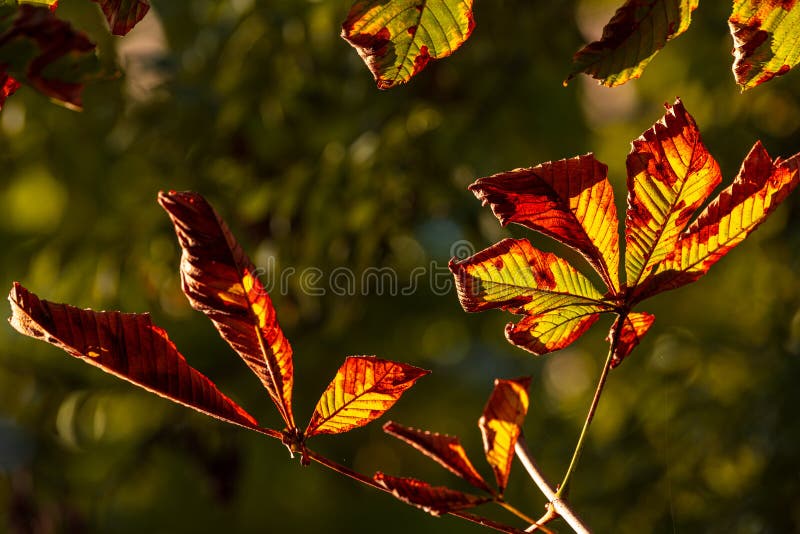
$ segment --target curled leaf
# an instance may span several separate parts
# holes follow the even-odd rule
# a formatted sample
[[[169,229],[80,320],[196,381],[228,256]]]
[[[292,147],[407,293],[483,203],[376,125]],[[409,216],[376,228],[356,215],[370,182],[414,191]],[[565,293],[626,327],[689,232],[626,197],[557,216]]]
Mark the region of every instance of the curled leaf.
[[[490,500],[486,498],[464,493],[441,486],[434,486],[414,478],[395,477],[379,472],[373,477],[376,482],[387,489],[397,498],[407,503],[424,510],[432,515],[437,516],[451,512],[472,508]]]
[[[182,288],[193,308],[206,314],[212,321],[220,334],[241,357],[263,384],[288,427],[295,428],[291,404],[293,380],[292,350],[277,321],[277,317],[269,295],[259,280],[254,266],[235,239],[225,223],[203,197],[195,192],[159,192],[158,201],[170,216],[182,250],[181,268]]]
[[[505,490],[508,480],[514,455],[514,449],[529,406],[528,389],[530,385],[530,377],[525,377],[511,380],[496,379],[494,389],[485,407],[479,423],[483,438],[484,448],[487,460],[494,471],[500,495]]]
[[[258,429],[257,421],[237,404],[222,393],[209,379],[189,365],[163,330],[152,324],[149,314],[137,314],[114,312],[97,312],[42,300],[16,282],[9,293],[12,315],[9,319],[11,326],[24,335],[45,341],[88,363],[151,392],[215,418],[251,429]]]
[[[660,49],[669,41],[685,32],[691,23],[691,15],[698,5],[699,0],[627,0],[623,6],[619,8],[604,29],[600,40],[587,45],[576,53],[574,57],[575,69],[565,81],[565,84],[579,72],[583,72],[598,80],[600,84],[610,87],[621,85],[632,79],[639,78],[648,64]]]
[[[490,492],[492,491],[474,467],[457,437],[423,431],[401,425],[394,422],[387,422],[382,429],[387,433],[407,443],[435,461],[454,474],[464,479],[472,485],[480,489]]]
[[[472,8],[473,0],[355,0],[342,27],[342,37],[354,47],[373,74],[379,89],[387,89],[407,81],[425,67],[431,59],[439,59],[450,55],[468,39],[474,27]]]
[[[146,15],[150,8],[149,0],[91,0],[99,4],[106,18],[111,29],[112,34],[117,35],[125,35]]]
[[[381,416],[395,404],[406,390],[410,388],[419,378],[430,372],[407,364],[380,359],[373,356],[350,356],[346,360],[320,398],[305,432],[306,438],[318,434],[338,434],[363,426]]]
[[[648,313],[638,312],[634,312],[627,315],[621,325],[619,316],[612,326],[608,338],[608,342],[618,336],[617,346],[612,357],[611,364],[611,368],[617,367],[633,350],[639,343],[654,322],[655,316]],[[617,333],[620,327],[621,331]]]

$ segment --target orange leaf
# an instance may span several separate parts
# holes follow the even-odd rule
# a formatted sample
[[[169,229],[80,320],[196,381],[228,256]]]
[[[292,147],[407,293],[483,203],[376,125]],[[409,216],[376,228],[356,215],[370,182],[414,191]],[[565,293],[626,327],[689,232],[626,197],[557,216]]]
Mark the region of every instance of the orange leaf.
[[[88,363],[151,392],[215,418],[251,429],[259,429],[257,421],[242,408],[226,396],[206,377],[188,364],[162,329],[152,324],[149,314],[135,314],[115,312],[97,312],[42,300],[15,282],[9,295],[12,311],[9,321],[12,327],[24,335],[45,341]]]
[[[146,15],[150,8],[149,0],[91,0],[100,6],[114,35],[125,35]]]
[[[318,434],[334,434],[341,433],[363,426],[381,416],[397,402],[404,392],[412,386],[415,381],[430,372],[413,366],[381,359],[371,356],[350,356],[346,360],[319,400],[304,435],[308,437]]]
[[[379,472],[373,477],[376,482],[387,489],[397,498],[407,503],[422,509],[432,515],[437,516],[451,512],[469,509],[489,501],[490,499],[464,493],[441,486],[434,486],[414,478],[395,477]]]
[[[665,259],[673,249],[694,212],[722,180],[718,164],[705,148],[694,120],[686,111],[679,99],[673,106],[666,105],[667,112],[663,118],[633,142],[633,148],[627,159],[628,181],[628,206],[626,222],[626,267],[628,287],[635,287],[649,276],[657,264]]]
[[[622,331],[616,334],[621,325],[619,316],[614,323],[609,333],[608,340],[611,341],[617,335],[619,336],[616,349],[612,357],[611,368],[617,367],[632,351],[636,347],[647,332],[655,319],[654,315],[647,313],[634,312],[627,315],[622,325]]]
[[[640,300],[665,290],[676,288],[696,280],[706,273],[710,267],[742,241],[768,217],[797,185],[800,180],[800,153],[785,161],[779,158],[774,161],[758,141],[745,159],[735,181],[714,199],[680,237],[674,247],[663,261],[656,266],[653,276],[634,292],[634,299]]]
[[[504,226],[511,222],[519,224],[549,236],[581,252],[600,275],[609,289],[616,293],[619,289],[618,267],[619,263],[618,222],[613,190],[607,178],[607,166],[596,160],[592,154],[545,163],[537,166],[497,174],[477,180],[468,188],[485,204],[489,204],[497,217]]]
[[[487,460],[495,474],[500,494],[505,490],[508,480],[514,455],[514,449],[521,430],[521,426],[527,413],[529,403],[529,399],[527,391],[530,385],[530,377],[524,377],[512,380],[496,379],[494,389],[484,409],[483,414],[479,421]]]
[[[224,222],[203,197],[194,192],[159,192],[158,201],[169,214],[182,249],[181,272],[183,290],[193,308],[206,314],[212,321],[221,335],[241,357],[262,382],[288,427],[295,428],[291,404],[293,380],[292,350],[278,323],[275,310],[267,292],[257,277],[255,267],[239,245]]]
[[[485,491],[493,492],[474,467],[457,437],[423,431],[401,425],[394,422],[389,422],[384,425],[383,430],[388,433],[407,443],[435,461],[454,474],[464,479],[472,485]]]

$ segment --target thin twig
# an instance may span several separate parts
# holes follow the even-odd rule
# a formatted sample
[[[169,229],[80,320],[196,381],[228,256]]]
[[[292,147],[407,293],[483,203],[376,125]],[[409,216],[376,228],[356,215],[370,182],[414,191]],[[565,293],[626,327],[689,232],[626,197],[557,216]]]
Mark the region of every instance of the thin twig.
[[[553,508],[577,534],[589,534],[589,530],[573,512],[565,501],[560,498],[547,482],[536,465],[528,449],[524,434],[520,433],[515,446],[515,453],[525,468],[531,478],[547,499]]]
[[[306,456],[307,458],[339,473],[371,487],[387,493],[392,494],[391,491],[377,483],[373,479],[335,462],[313,451],[306,449]],[[448,513],[453,516],[502,532],[510,534],[520,534],[525,532],[523,530],[500,523],[489,519],[464,512],[454,511]]]

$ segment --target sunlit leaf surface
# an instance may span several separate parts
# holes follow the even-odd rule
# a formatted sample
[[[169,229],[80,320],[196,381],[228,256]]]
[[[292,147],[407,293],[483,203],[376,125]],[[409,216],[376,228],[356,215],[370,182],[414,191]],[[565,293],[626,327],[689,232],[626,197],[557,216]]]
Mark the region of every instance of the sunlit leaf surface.
[[[628,356],[639,343],[652,325],[655,319],[654,315],[648,313],[638,312],[634,312],[627,315],[623,321],[618,317],[611,329],[609,336],[609,341],[613,340],[615,336],[619,336],[616,348],[612,356],[611,367],[615,369]],[[621,331],[617,334],[617,332],[621,327]]]
[[[374,477],[375,481],[392,492],[395,497],[407,503],[422,509],[435,516],[441,515],[449,512],[469,509],[488,501],[490,499],[468,494],[440,486],[433,486],[427,483],[413,478],[395,477],[378,472]]]
[[[91,0],[99,4],[109,24],[112,33],[116,35],[125,35],[146,15],[150,8],[149,0]]]

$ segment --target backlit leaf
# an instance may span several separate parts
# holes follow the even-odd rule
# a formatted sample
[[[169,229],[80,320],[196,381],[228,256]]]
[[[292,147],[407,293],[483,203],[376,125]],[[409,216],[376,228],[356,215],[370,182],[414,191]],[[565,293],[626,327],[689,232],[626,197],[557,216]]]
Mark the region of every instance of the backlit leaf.
[[[746,157],[734,182],[714,199],[680,237],[673,250],[657,265],[653,277],[635,291],[635,299],[642,299],[664,290],[676,288],[696,280],[707,272],[709,268],[743,240],[767,218],[797,185],[800,180],[800,153],[785,161],[779,158],[773,162],[761,143],[757,142]]]
[[[666,105],[667,112],[663,118],[633,142],[633,148],[627,158],[628,184],[628,206],[626,222],[626,261],[627,285],[634,288],[650,275],[652,270],[672,252],[681,234],[696,210],[721,181],[721,174],[717,163],[705,148],[694,120],[686,111],[678,99],[674,105]]]
[[[255,267],[237,242],[224,222],[203,197],[194,192],[159,192],[158,200],[172,220],[182,251],[181,267],[182,287],[193,308],[206,314],[212,321],[221,335],[241,357],[262,382],[288,427],[295,428],[291,405],[293,380],[292,350],[277,321],[276,313],[268,294],[258,278]]]
[[[0,71],[0,108],[1,110],[7,98],[16,92],[16,90],[22,85],[6,73]]]
[[[734,58],[733,71],[737,82],[744,90],[752,88],[773,78],[785,74],[800,61],[800,9],[796,9],[796,0],[734,0],[732,13],[728,22],[734,42]]]
[[[434,486],[414,478],[395,477],[379,472],[373,477],[376,482],[390,491],[397,498],[416,507],[420,508],[434,516],[438,516],[450,512],[468,509],[489,501],[489,499],[461,492],[440,486]]]
[[[604,29],[601,39],[586,46],[574,55],[575,69],[566,80],[565,84],[578,73],[583,72],[599,80],[600,84],[611,87],[623,84],[632,79],[639,78],[648,64],[655,55],[667,42],[685,32],[690,25],[692,13],[700,0],[627,0],[623,6],[619,8]]]
[[[31,86],[45,95],[73,109],[82,109],[81,95],[84,82],[98,78],[101,69],[95,53],[95,45],[82,33],[75,30],[67,23],[61,20],[47,7],[27,4],[1,3],[0,8],[0,63],[2,70],[0,76],[5,81],[0,96],[2,100],[19,86],[7,80],[8,76],[21,83]]]
[[[456,475],[463,478],[475,487],[490,492],[492,491],[474,467],[457,437],[423,431],[401,425],[394,422],[388,422],[383,427],[384,431],[407,443],[427,456],[431,458]]]
[[[424,68],[431,59],[439,59],[450,55],[468,39],[474,27],[472,8],[473,0],[356,0],[343,24],[342,37],[354,47],[375,77],[379,89],[386,89],[405,82]]]
[[[534,167],[514,170],[479,179],[468,188],[485,204],[489,204],[497,217],[504,226],[511,222],[519,224],[549,236],[581,252],[600,275],[610,290],[617,292],[619,288],[618,270],[619,264],[618,222],[613,190],[607,178],[607,166],[596,160],[592,154],[545,163]]]
[[[318,434],[333,434],[342,433],[365,425],[381,416],[397,402],[404,392],[412,386],[417,379],[430,372],[407,364],[389,361],[370,356],[352,356],[347,358],[319,400],[304,435],[308,437]]]
[[[479,426],[482,433],[486,457],[495,474],[499,491],[502,494],[507,485],[514,453],[514,449],[529,406],[528,389],[530,385],[530,377],[525,377],[511,380],[496,379],[494,389],[484,409],[483,414],[479,421]]]
[[[611,306],[603,300],[603,296],[588,279],[563,259],[553,254],[537,250],[525,239],[506,239],[462,261],[451,260],[450,268],[454,275],[459,298],[464,309],[470,313],[490,309],[501,309],[528,316],[515,325],[509,324],[506,329],[508,340],[536,354],[541,354],[562,348],[582,334],[597,317],[597,313],[610,310]]]
[[[649,313],[633,312],[626,316],[620,328],[620,318],[618,317],[611,329],[608,340],[611,341],[615,336],[619,336],[616,348],[612,357],[611,366],[613,368],[617,367],[632,351],[636,347],[647,332],[655,320],[655,316]],[[621,327],[621,332],[617,332]]]
[[[88,363],[151,392],[219,419],[251,429],[259,428],[256,420],[243,409],[217,389],[209,379],[188,364],[162,329],[152,324],[149,314],[137,314],[114,312],[97,312],[42,300],[16,282],[9,293],[12,315],[9,319],[11,326],[24,335],[45,341]]]
[[[146,15],[150,8],[149,0],[91,0],[99,4],[109,24],[112,33],[116,35],[125,35]]]

